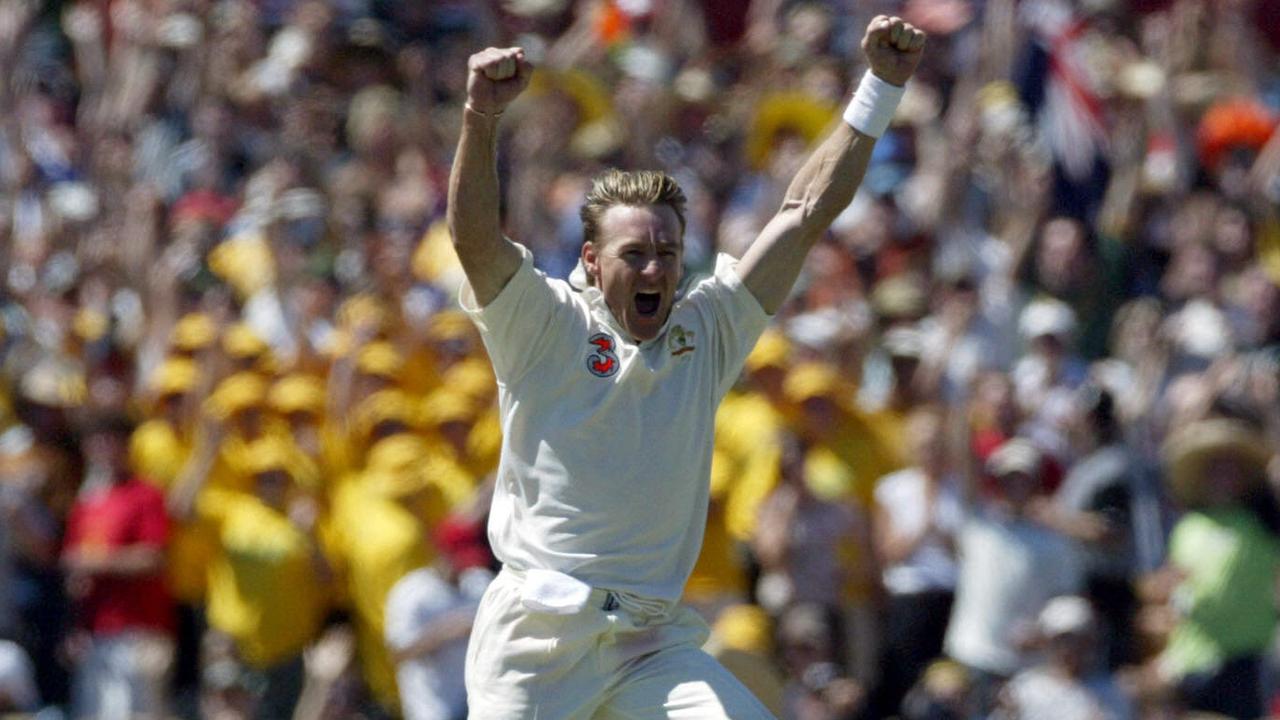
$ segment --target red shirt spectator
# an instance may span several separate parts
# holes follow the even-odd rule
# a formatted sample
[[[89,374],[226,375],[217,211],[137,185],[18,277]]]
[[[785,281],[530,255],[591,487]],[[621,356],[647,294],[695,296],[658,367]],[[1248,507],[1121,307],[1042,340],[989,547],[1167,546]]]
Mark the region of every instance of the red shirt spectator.
[[[126,554],[140,550],[163,551],[169,535],[169,524],[162,492],[137,478],[130,478],[124,481],[105,486],[79,498],[69,516],[63,556],[77,555],[82,558],[112,558],[114,563],[127,562]],[[162,571],[134,573],[118,570],[85,573],[86,592],[79,600],[83,626],[94,635],[107,635],[130,629],[150,629],[170,633],[174,628],[173,606]]]

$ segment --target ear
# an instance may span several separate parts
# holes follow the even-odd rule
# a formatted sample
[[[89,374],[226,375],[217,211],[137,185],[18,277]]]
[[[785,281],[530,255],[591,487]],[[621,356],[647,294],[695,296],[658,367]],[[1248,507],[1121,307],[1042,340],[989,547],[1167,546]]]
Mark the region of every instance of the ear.
[[[584,242],[581,249],[580,255],[582,263],[587,275],[588,284],[592,286],[596,286],[596,280],[599,276],[599,256],[595,243],[591,242]]]

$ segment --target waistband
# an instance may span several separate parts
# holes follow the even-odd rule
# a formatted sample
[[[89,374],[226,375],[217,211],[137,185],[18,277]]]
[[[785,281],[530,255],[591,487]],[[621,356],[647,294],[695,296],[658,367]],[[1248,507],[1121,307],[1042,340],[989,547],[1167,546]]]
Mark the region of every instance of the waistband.
[[[634,593],[592,586],[586,605],[606,612],[613,612],[623,610],[632,615],[648,618],[661,618],[669,614],[675,607],[677,603],[641,596]],[[510,576],[518,582],[523,583],[526,579],[525,572],[505,564],[500,572]]]

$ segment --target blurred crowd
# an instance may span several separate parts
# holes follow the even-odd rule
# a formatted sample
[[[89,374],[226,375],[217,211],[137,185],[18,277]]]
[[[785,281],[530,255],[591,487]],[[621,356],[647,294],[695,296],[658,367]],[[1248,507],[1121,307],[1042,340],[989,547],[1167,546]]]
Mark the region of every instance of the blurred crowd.
[[[1280,1],[1246,0],[0,0],[0,711],[49,718],[465,718],[461,663],[475,604],[496,567],[483,532],[501,440],[492,374],[475,330],[455,304],[461,275],[442,216],[471,52],[519,43],[538,66],[531,88],[504,116],[500,145],[505,226],[549,276],[570,274],[582,240],[577,212],[590,177],[608,166],[667,170],[690,199],[685,254],[690,279],[710,269],[716,253],[740,254],[772,214],[812,143],[833,123],[862,69],[857,42],[872,15],[897,13],[931,34],[925,57],[853,203],[813,252],[796,292],[753,352],[718,417],[706,542],[686,596],[712,626],[709,649],[783,719],[1146,718],[1280,716],[1280,664],[1274,651],[1280,530]]]

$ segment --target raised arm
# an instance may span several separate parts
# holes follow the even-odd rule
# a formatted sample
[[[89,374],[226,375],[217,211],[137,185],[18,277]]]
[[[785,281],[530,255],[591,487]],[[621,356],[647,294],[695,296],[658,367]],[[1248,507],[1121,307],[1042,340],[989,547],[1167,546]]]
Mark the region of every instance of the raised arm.
[[[522,258],[515,245],[503,236],[500,225],[500,194],[496,163],[498,121],[503,111],[527,86],[532,69],[521,48],[490,48],[470,56],[468,63],[467,100],[459,143],[451,171],[448,193],[447,221],[461,264],[480,306],[485,306],[496,297],[519,267]]]
[[[778,310],[790,292],[809,250],[852,199],[865,173],[885,112],[891,116],[901,89],[919,64],[925,42],[925,34],[897,17],[877,16],[868,26],[861,45],[870,67],[870,76],[864,79],[845,119],[806,161],[788,187],[782,206],[741,259],[737,269],[745,284],[766,312],[772,314]]]

